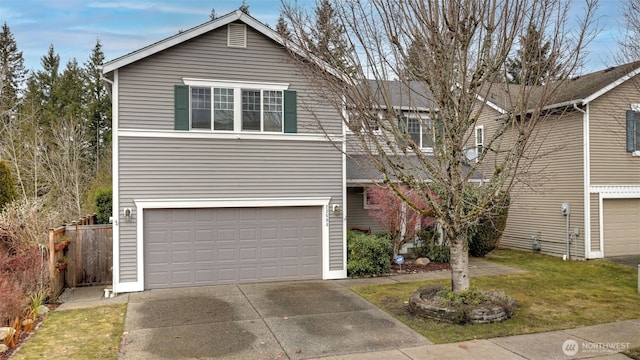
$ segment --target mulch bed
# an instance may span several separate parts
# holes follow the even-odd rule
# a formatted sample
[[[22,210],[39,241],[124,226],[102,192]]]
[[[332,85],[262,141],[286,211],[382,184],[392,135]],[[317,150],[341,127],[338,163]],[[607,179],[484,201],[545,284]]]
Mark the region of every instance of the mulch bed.
[[[448,263],[431,262],[426,265],[419,265],[407,262],[401,266],[396,264],[391,264],[391,274],[404,274],[421,273],[426,272],[437,271],[450,270],[450,264]]]

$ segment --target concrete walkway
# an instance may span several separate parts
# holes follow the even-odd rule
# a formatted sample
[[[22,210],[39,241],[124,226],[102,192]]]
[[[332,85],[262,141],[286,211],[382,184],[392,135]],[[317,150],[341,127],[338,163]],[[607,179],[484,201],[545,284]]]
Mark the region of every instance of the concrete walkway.
[[[419,346],[399,343],[396,347],[391,346],[371,352],[350,353],[348,349],[337,350],[333,354],[346,353],[341,355],[318,357],[295,356],[290,358],[298,358],[331,360],[380,359],[416,360],[429,359],[579,359],[585,358],[614,360],[628,358],[620,353],[628,349],[640,346],[640,319],[607,324],[542,333],[461,342],[437,345],[432,344],[428,341]],[[63,303],[57,310],[102,306],[117,303],[137,302],[134,297],[147,293],[125,294],[104,300],[102,288],[78,288],[69,290],[62,296]],[[438,271],[426,273],[396,275],[384,277],[337,280],[329,282],[346,287],[448,278],[450,271]],[[472,277],[523,273],[524,271],[478,259],[470,259],[470,273]],[[282,353],[281,360],[289,357]]]

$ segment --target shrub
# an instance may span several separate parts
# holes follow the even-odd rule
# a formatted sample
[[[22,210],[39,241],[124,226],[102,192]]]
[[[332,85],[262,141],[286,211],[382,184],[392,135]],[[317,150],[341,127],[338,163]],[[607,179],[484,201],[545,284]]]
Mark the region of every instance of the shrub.
[[[96,221],[99,224],[108,224],[110,218],[112,214],[112,189],[108,187],[101,187],[96,190],[95,197],[95,202],[97,218]]]
[[[0,160],[0,210],[2,210],[6,204],[12,201],[16,198],[16,194],[14,181],[9,167],[6,162]]]
[[[352,231],[348,231],[347,236],[347,272],[349,277],[369,275],[376,275],[388,273],[390,269],[390,258],[392,254],[392,247],[389,235],[385,234],[368,235]]]
[[[411,255],[416,258],[421,257],[429,258],[431,261],[445,263],[449,263],[450,257],[450,251],[448,242],[444,241],[440,244],[437,243],[438,233],[435,227],[430,227],[424,229],[418,233],[418,235],[420,246],[411,249]]]
[[[476,257],[483,257],[497,247],[500,239],[505,228],[508,214],[510,199],[507,194],[503,202],[495,205],[493,211],[481,217],[477,225],[470,230],[469,249],[469,255]]]

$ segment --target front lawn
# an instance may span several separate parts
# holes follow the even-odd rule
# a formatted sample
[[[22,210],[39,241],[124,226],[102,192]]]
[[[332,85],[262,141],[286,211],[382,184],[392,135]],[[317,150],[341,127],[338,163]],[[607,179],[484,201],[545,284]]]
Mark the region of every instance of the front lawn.
[[[449,280],[417,282],[354,287],[354,291],[436,343],[445,343],[476,339],[542,332],[640,318],[640,296],[637,292],[637,270],[631,267],[600,260],[578,261],[563,261],[559,258],[534,253],[506,250],[496,250],[488,260],[508,266],[525,269],[527,273],[514,275],[492,276],[471,279],[471,285],[480,289],[504,291],[518,302],[519,306],[511,319],[502,323],[474,325],[455,325],[413,317],[408,312],[408,300],[411,293],[421,286],[436,283],[449,284]]]
[[[48,314],[39,329],[35,331],[31,338],[11,357],[15,360],[35,359],[117,359],[120,340],[123,333],[126,304],[120,304],[93,308],[55,311]]]

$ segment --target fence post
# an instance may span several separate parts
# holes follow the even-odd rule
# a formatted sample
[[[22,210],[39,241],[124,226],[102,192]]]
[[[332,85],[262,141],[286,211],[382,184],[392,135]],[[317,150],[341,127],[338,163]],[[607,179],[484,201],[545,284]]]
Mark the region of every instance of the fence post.
[[[53,296],[54,289],[55,285],[55,252],[54,245],[55,247],[54,240],[54,229],[50,227],[48,232],[49,238],[49,259],[48,263],[49,275],[49,296]]]

